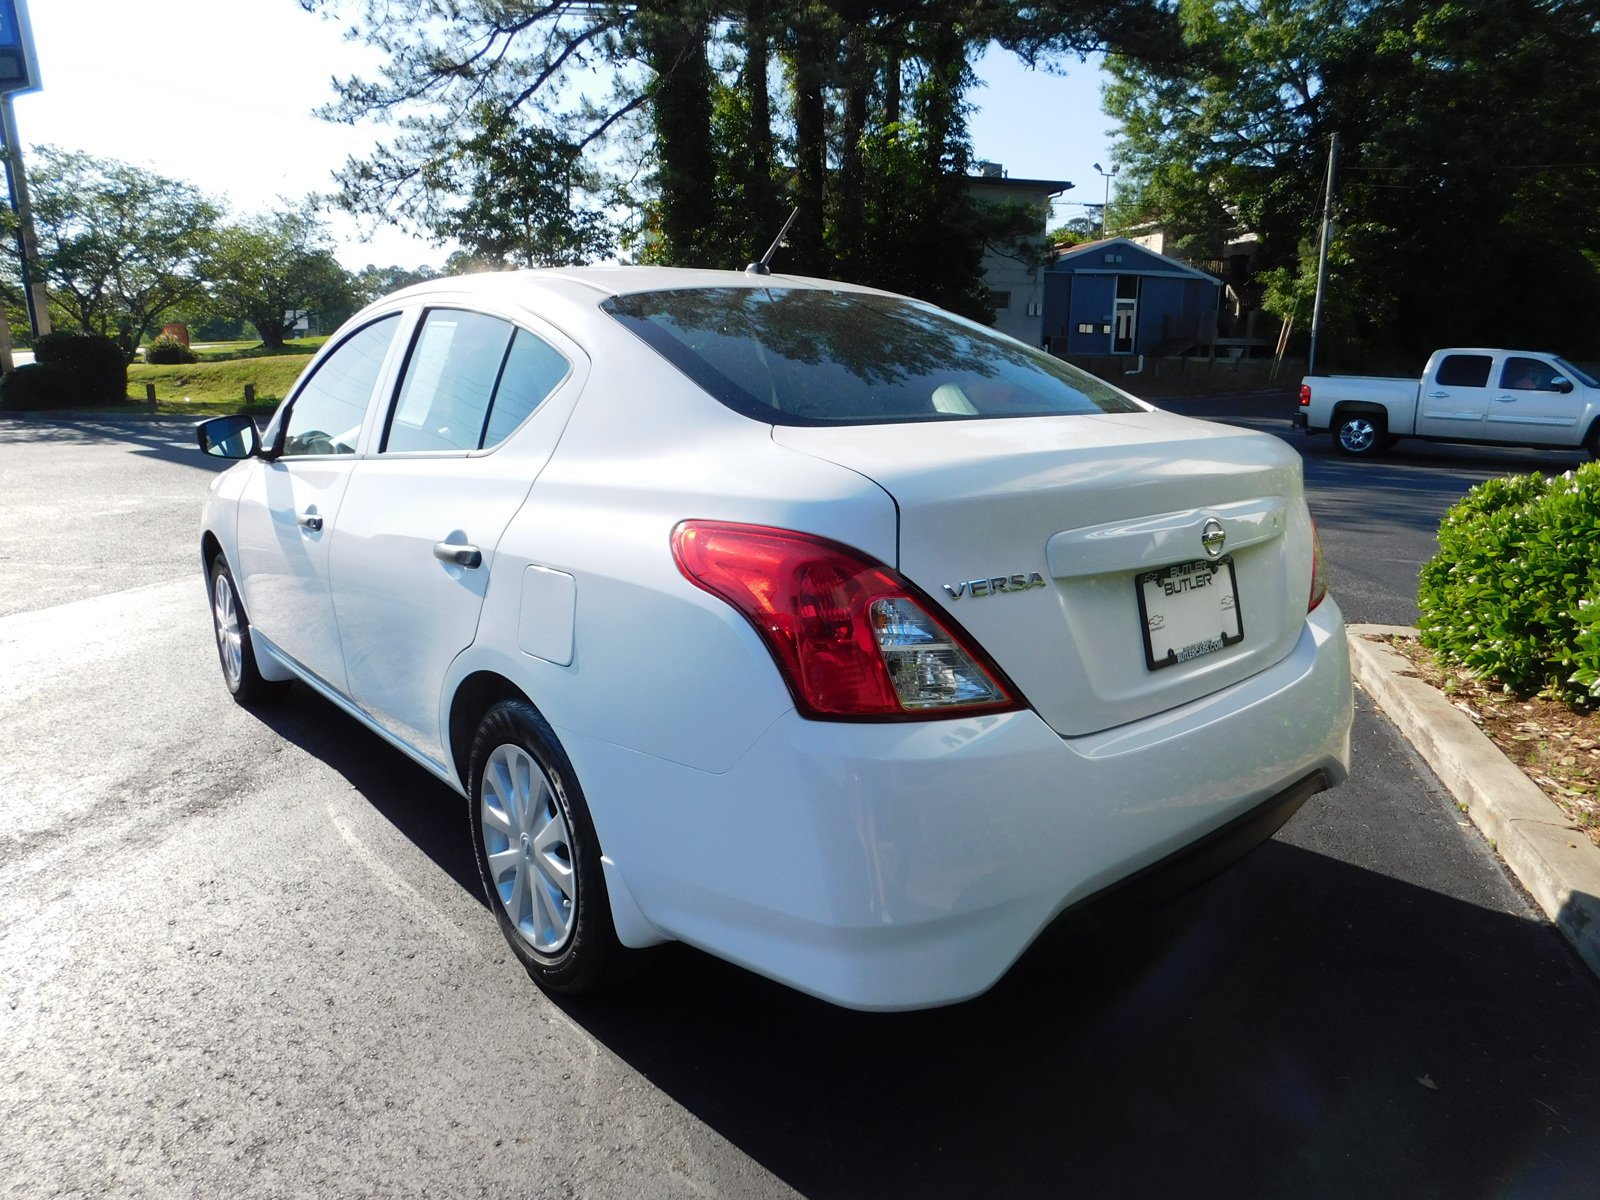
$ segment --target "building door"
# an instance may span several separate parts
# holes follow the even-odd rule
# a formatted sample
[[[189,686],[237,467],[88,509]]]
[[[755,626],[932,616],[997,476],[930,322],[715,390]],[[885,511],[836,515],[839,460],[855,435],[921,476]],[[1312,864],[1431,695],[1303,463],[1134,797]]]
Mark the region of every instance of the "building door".
[[[1111,352],[1115,354],[1132,354],[1135,350],[1136,341],[1139,280],[1137,276],[1123,275],[1117,277],[1113,316]]]

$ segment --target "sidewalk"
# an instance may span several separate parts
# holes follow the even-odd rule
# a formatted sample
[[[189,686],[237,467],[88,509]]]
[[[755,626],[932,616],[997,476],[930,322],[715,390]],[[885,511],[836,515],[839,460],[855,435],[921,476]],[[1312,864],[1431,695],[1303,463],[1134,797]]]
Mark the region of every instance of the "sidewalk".
[[[1380,639],[1417,634],[1413,628],[1356,624],[1348,627],[1354,677],[1434,771],[1523,886],[1596,974],[1600,976],[1600,848],[1574,829],[1564,815],[1520,769],[1507,760],[1467,716],[1419,678],[1409,662]]]

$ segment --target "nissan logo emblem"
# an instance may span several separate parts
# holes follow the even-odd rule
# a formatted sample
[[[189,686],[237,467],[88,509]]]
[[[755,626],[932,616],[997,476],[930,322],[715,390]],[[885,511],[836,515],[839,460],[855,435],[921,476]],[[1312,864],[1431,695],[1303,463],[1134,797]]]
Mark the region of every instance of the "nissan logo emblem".
[[[1213,559],[1219,557],[1222,553],[1226,539],[1226,534],[1220,522],[1214,518],[1206,520],[1201,533],[1201,541],[1207,555]]]

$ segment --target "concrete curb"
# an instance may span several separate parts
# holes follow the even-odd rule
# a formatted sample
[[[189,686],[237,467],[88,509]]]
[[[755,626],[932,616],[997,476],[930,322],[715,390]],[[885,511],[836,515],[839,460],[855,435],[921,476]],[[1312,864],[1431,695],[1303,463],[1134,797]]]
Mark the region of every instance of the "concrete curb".
[[[1596,975],[1600,975],[1600,848],[1576,830],[1551,800],[1492,744],[1467,715],[1417,675],[1409,661],[1379,638],[1417,636],[1414,628],[1357,624],[1348,627],[1353,676],[1402,732],[1497,850],[1514,874]]]

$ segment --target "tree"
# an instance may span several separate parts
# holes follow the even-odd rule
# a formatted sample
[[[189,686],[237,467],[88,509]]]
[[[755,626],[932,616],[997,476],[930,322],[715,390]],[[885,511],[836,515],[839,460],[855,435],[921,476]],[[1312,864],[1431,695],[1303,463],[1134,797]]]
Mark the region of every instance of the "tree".
[[[541,0],[431,0],[401,7],[378,0],[302,0],[303,7],[339,17],[389,57],[377,78],[339,81],[340,98],[325,114],[347,122],[370,118],[394,124],[397,136],[341,172],[340,203],[355,212],[416,221],[438,237],[461,237],[460,215],[471,214],[470,231],[527,228],[529,221],[563,233],[558,252],[593,257],[601,245],[592,223],[607,205],[625,204],[637,216],[632,238],[650,262],[733,267],[762,252],[791,204],[798,209],[782,267],[894,287],[980,316],[987,308],[978,273],[995,214],[981,212],[966,195],[968,58],[992,38],[1039,63],[1096,48],[1112,37],[1124,51],[1157,44],[1173,24],[1165,0],[1057,0],[1023,8],[1000,0],[748,0],[730,5],[698,0],[669,5]],[[646,188],[641,196],[594,169],[596,151],[624,130],[629,137],[613,154]],[[478,258],[492,259],[499,243],[480,235],[468,249]],[[453,189],[471,196],[458,211],[438,198]],[[494,169],[469,169],[475,155]]]
[[[216,204],[190,185],[120,162],[47,146],[34,149],[30,178],[39,252],[37,268],[49,288],[54,325],[114,337],[130,362],[143,338],[168,310],[202,296],[204,288],[201,266],[214,243],[220,211]],[[15,258],[8,256],[11,274],[16,272]]]
[[[1109,60],[1108,111],[1121,122],[1122,194],[1148,219],[1161,222],[1196,258],[1216,257],[1228,236],[1250,231],[1260,240],[1255,262],[1275,311],[1309,316],[1323,184],[1332,134],[1340,135],[1339,188],[1324,329],[1333,358],[1363,367],[1381,359],[1411,365],[1437,345],[1470,343],[1556,345],[1572,354],[1600,354],[1600,222],[1590,198],[1600,176],[1600,135],[1590,117],[1600,99],[1600,6],[1590,0],[1555,5],[1533,0],[1492,0],[1471,6],[1396,0],[1185,0],[1178,8],[1186,54],[1168,61]]]
[[[347,308],[355,299],[351,278],[331,254],[331,242],[322,226],[304,211],[286,207],[219,230],[216,249],[208,263],[215,303],[231,315],[248,319],[256,328],[265,346],[280,348],[299,312],[325,312]]]

